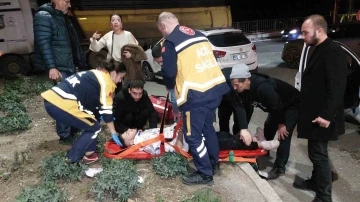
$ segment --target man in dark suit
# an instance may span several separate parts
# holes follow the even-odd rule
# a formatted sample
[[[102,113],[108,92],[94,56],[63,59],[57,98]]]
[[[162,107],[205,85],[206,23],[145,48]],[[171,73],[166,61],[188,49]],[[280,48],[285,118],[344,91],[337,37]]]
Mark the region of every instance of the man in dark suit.
[[[311,179],[305,180],[298,180],[293,183],[294,188],[311,190],[316,192],[316,198],[312,201],[332,201],[331,192],[331,187],[332,183],[331,176],[331,170],[328,155],[328,141],[333,140],[337,140],[338,136],[344,133],[344,94],[346,85],[347,73],[347,66],[346,55],[340,46],[327,37],[327,24],[324,18],[319,15],[312,15],[305,20],[301,28],[304,41],[306,44],[314,49],[313,53],[308,58],[301,70],[301,88],[300,105],[298,125],[298,138],[303,138],[308,139],[308,154],[310,159],[313,164],[313,169]]]

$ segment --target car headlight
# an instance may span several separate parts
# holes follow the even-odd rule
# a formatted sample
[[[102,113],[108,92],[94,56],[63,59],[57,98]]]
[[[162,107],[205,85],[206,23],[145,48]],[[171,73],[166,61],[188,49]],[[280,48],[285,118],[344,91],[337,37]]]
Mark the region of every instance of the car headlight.
[[[293,34],[297,33],[297,29],[294,29],[292,30],[288,33]]]
[[[281,34],[284,34],[284,30],[283,31],[282,29]]]

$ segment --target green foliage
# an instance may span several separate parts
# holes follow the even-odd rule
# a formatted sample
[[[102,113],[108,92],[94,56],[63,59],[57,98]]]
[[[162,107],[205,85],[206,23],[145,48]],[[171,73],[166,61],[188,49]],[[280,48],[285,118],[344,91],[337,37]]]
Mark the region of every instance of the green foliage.
[[[4,92],[0,96],[0,111],[4,112],[5,116],[0,118],[0,133],[4,133],[13,132],[19,130],[25,130],[29,128],[31,121],[28,115],[24,106],[21,102],[25,99],[38,94],[46,90],[51,88],[52,84],[51,82],[44,82],[36,81],[30,77],[19,77],[18,79],[10,80],[5,80],[4,84]]]
[[[96,180],[91,188],[91,192],[95,194],[96,201],[103,201],[108,198],[110,198],[116,201],[120,201],[122,202],[127,200],[136,190],[139,187],[138,176],[136,171],[134,162],[129,160],[116,160],[112,159],[110,160],[105,160],[103,163],[104,169],[101,173],[96,176]]]
[[[42,176],[44,181],[47,182],[53,182],[56,180],[63,180],[68,182],[77,181],[81,181],[84,173],[87,168],[87,166],[86,165],[73,163],[72,164],[68,163],[67,159],[66,158],[65,152],[60,152],[62,153],[56,153],[49,157],[44,160],[41,165]]]
[[[211,191],[210,189],[202,189],[200,190],[195,192],[186,198],[187,199],[182,200],[182,202],[219,202],[221,201],[219,197],[214,195]]]
[[[55,184],[51,183],[47,184],[40,184],[33,188],[24,188],[20,195],[16,197],[16,202],[43,202],[47,201],[58,202],[64,202],[68,201],[67,196],[64,192],[58,190],[58,189]]]
[[[180,154],[173,152],[168,152],[164,154],[165,155],[159,157],[152,160],[152,166],[155,173],[161,177],[164,178],[174,177],[179,175],[183,175],[187,173],[187,161],[185,157]]]

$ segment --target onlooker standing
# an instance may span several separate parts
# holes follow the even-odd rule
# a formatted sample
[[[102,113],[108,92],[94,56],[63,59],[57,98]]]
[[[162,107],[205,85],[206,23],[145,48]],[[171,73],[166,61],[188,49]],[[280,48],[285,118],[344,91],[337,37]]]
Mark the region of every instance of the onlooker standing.
[[[122,18],[121,15],[117,14],[112,14],[110,17],[110,26],[112,30],[104,35],[103,37],[96,31],[90,39],[91,44],[89,48],[91,51],[98,52],[103,48],[106,47],[108,50],[107,59],[111,59],[112,58],[117,61],[121,61],[121,50],[124,45],[129,44],[133,44],[138,45],[138,42],[131,32],[123,30]]]
[[[167,89],[174,89],[177,100],[177,103],[183,117],[184,124],[183,129],[185,139],[189,146],[197,171],[188,175],[183,177],[183,183],[188,184],[209,184],[213,183],[213,176],[214,170],[219,170],[218,163],[219,147],[217,137],[213,124],[216,109],[220,103],[222,96],[229,91],[229,87],[225,82],[225,78],[220,69],[213,54],[210,42],[202,33],[185,26],[180,26],[177,18],[174,14],[167,12],[162,12],[158,18],[157,25],[159,30],[165,38],[162,54],[163,64],[161,70],[163,74],[163,80]]]
[[[316,47],[314,51],[307,61],[305,67],[301,69],[301,90],[300,105],[298,127],[298,137],[308,139],[308,154],[310,159],[313,164],[313,169],[311,179],[298,181],[293,184],[295,188],[312,190],[316,192],[316,198],[312,201],[332,201],[331,192],[332,182],[331,169],[329,164],[328,151],[328,140],[337,140],[339,135],[344,134],[344,97],[347,75],[347,62],[345,53],[339,45],[327,37],[327,23],[323,17],[319,15],[310,15],[304,22],[301,29],[304,41],[307,45]]]
[[[112,30],[106,33],[103,37],[96,31],[90,39],[90,44],[89,49],[94,52],[98,52],[105,47],[108,49],[107,59],[113,59],[116,61],[122,61],[122,58],[131,58],[131,53],[126,50],[122,51],[123,46],[130,44],[138,45],[138,42],[131,32],[123,30],[122,17],[121,15],[115,13],[110,16],[110,26]],[[121,86],[125,86],[130,80],[134,80],[135,69],[130,69],[129,65],[125,65],[127,66],[127,74],[123,81],[117,85],[116,93],[120,91]]]
[[[84,57],[76,31],[67,15],[68,9],[71,7],[70,0],[52,0],[51,3],[44,4],[39,9],[34,19],[35,56],[35,65],[45,70],[49,70],[49,78],[53,80],[54,84],[70,76],[76,72],[78,68],[84,68],[86,65]],[[61,140],[66,139],[72,135],[72,128],[59,122],[56,122],[56,130]]]

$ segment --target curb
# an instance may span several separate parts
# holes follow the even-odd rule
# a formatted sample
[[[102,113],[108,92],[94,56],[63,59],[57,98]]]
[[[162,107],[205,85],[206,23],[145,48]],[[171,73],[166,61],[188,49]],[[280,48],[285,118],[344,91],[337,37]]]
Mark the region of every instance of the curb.
[[[242,163],[238,165],[250,178],[254,183],[267,202],[282,202],[282,200],[279,196],[270,185],[266,180],[262,179],[248,163]]]

